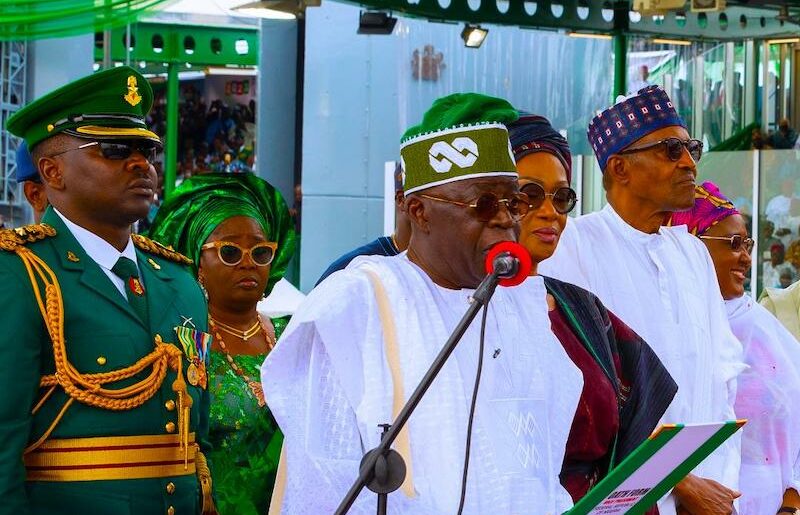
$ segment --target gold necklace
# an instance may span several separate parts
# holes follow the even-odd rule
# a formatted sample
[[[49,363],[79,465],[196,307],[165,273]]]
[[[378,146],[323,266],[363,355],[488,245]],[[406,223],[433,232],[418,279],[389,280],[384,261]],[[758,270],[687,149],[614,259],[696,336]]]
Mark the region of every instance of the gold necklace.
[[[255,323],[247,329],[243,331],[237,328],[222,322],[209,315],[209,318],[214,324],[225,332],[234,336],[246,342],[255,335],[258,334],[261,328],[261,321],[257,314],[257,318]]]
[[[216,327],[218,322],[209,315],[209,324],[219,345],[221,350],[225,354],[226,360],[232,371],[244,381],[257,401],[259,407],[264,407],[266,404],[263,388],[260,382],[255,381],[240,368],[235,362],[233,355],[231,355],[224,342],[224,341]],[[268,346],[268,353],[271,351],[275,344],[266,331],[261,323],[260,315],[257,315],[259,325],[263,333]]]

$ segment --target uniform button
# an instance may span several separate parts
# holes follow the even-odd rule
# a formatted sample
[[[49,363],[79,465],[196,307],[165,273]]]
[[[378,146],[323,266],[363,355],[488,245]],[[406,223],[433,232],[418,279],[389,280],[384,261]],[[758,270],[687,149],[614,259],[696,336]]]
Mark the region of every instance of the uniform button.
[[[99,356],[96,360],[97,364],[103,366],[101,365],[105,365],[107,361],[106,357],[102,356]]]
[[[176,405],[174,400],[171,399],[165,402],[165,406],[166,410],[171,411],[172,411],[175,409]]]
[[[166,490],[169,495],[170,493],[170,495],[174,493],[176,488],[174,483],[173,482],[169,482],[166,486]]]
[[[165,430],[169,433],[174,433],[176,426],[174,422],[168,422],[165,426]]]
[[[167,510],[167,515],[173,515],[175,514],[175,510],[173,506],[169,506]]]

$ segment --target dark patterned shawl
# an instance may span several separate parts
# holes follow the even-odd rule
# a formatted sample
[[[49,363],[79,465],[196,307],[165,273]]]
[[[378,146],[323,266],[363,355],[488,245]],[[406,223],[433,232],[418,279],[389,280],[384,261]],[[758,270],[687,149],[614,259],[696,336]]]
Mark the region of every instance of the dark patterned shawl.
[[[660,360],[646,342],[605,307],[595,295],[577,286],[544,276],[545,288],[556,300],[579,339],[595,357],[605,371],[615,371],[617,377],[613,382],[618,392],[620,427],[612,465],[617,464],[648,438],[676,394],[678,387]]]

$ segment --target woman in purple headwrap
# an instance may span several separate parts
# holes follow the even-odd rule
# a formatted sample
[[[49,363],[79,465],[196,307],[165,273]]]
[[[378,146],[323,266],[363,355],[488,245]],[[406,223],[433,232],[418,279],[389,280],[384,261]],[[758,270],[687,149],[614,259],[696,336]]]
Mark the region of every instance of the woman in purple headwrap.
[[[742,217],[733,205],[711,181],[696,187],[695,202],[693,210],[672,214],[668,225],[686,225],[689,232],[699,237],[707,247],[715,267],[721,293],[725,301],[731,328],[743,346],[748,369],[739,375],[735,411],[737,417],[749,419],[742,436],[742,459],[739,486],[741,493],[739,514],[800,513],[800,436],[798,429],[800,425],[800,372],[796,366],[800,361],[800,344],[772,314],[745,294],[744,281],[751,268],[753,242]]]
[[[550,310],[551,327],[570,357],[583,374],[584,387],[568,439],[560,480],[575,502],[585,496],[590,488],[649,436],[675,395],[677,386],[656,355],[637,334],[604,307],[597,297],[577,286],[544,276]],[[529,212],[521,222],[520,242],[528,250],[533,262],[532,275],[536,274],[537,264],[553,255],[568,218],[566,214],[576,206],[576,193],[570,188],[571,158],[568,143],[544,117],[522,113],[519,120],[507,126],[519,174],[520,190],[530,198]],[[658,513],[654,506],[649,513]]]

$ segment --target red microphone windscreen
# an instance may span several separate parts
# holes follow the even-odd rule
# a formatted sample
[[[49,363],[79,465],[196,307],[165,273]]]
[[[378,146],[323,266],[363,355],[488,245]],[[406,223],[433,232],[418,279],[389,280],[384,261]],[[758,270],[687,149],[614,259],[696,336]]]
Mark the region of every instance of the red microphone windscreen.
[[[494,259],[500,254],[504,253],[508,253],[519,261],[519,267],[516,274],[512,277],[501,279],[498,284],[505,287],[514,286],[522,283],[528,276],[532,267],[532,262],[528,251],[521,245],[515,242],[509,241],[505,241],[494,245],[489,251],[486,256],[485,263],[485,269],[488,274],[492,272]]]

